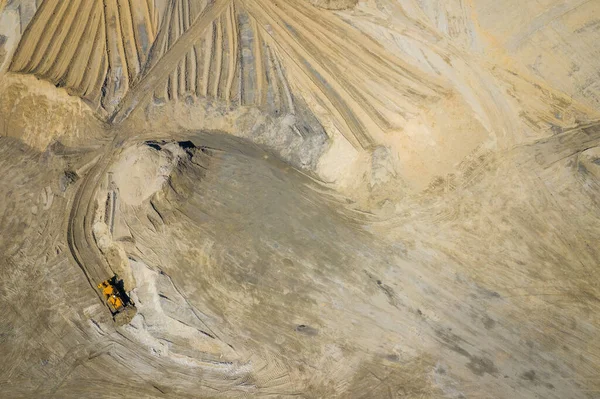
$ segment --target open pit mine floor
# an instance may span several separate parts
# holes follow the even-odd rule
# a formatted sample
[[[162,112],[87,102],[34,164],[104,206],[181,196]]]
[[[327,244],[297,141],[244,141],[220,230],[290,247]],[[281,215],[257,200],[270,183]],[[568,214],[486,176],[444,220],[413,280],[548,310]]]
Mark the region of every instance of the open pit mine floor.
[[[600,0],[178,0],[0,0],[0,398],[355,398],[598,399],[600,393]]]

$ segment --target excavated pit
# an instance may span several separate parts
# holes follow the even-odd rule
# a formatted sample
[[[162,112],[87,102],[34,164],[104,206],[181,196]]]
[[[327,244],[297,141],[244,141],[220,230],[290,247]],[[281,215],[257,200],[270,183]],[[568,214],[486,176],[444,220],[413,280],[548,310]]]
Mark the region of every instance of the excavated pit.
[[[78,1],[0,0],[0,398],[504,398],[593,399],[600,393],[600,181],[599,2],[580,0],[525,2],[514,0],[375,0],[220,0]],[[118,275],[121,293],[135,306],[113,316],[97,284]]]

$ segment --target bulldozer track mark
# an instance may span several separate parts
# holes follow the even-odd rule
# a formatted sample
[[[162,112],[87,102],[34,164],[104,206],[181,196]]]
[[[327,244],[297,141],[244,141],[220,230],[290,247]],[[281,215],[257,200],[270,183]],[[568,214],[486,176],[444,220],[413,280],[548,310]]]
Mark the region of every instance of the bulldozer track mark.
[[[57,86],[65,87],[70,94],[80,96],[102,117],[110,114],[140,74],[146,62],[150,46],[156,37],[158,16],[153,1],[145,1],[133,7],[130,0],[92,0],[72,1],[44,0],[40,5],[31,22],[27,27],[19,43],[9,68],[11,72],[32,74],[40,78],[48,80]]]
[[[174,101],[193,96],[234,106],[255,106],[278,115],[295,112],[293,88],[312,89],[318,103],[323,104],[346,139],[357,148],[370,148],[389,130],[398,128],[398,120],[407,119],[419,113],[422,106],[433,103],[450,90],[437,76],[427,75],[385,51],[380,45],[362,34],[337,15],[322,12],[307,3],[287,1],[274,3],[262,0],[217,0],[210,2],[195,2],[188,0],[170,0],[160,13],[152,0],[133,6],[131,0],[84,0],[77,2],[45,0],[24,33],[10,67],[12,72],[31,73],[64,87],[72,94],[80,96],[104,119],[116,123],[123,121],[149,93],[159,100]]]
[[[208,89],[210,73],[210,66],[214,56],[214,51],[215,30],[214,26],[208,30],[206,40],[205,38],[205,43],[210,43],[210,45],[207,45],[207,51],[204,60],[202,80],[202,96],[206,97],[208,94]],[[202,50],[201,48],[197,48],[197,52],[200,56]]]
[[[180,35],[176,35],[177,31],[177,11],[182,9],[173,6],[168,8],[165,22],[161,27],[161,31],[155,44],[150,52],[149,61],[147,68],[135,86],[125,96],[108,119],[109,123],[121,123],[144,98],[159,89],[165,82],[170,89],[170,96],[174,93],[173,88],[177,79],[177,69],[187,53],[192,51],[192,46],[202,34],[225,9],[231,2],[226,0],[216,0],[203,8],[188,29]],[[171,80],[169,84],[169,75],[174,75]]]
[[[104,281],[110,273],[110,267],[99,251],[92,235],[92,217],[94,201],[94,196],[97,190],[98,180],[102,177],[107,166],[109,157],[105,155],[88,173],[82,180],[75,195],[68,222],[67,240],[70,251],[74,259],[86,276],[90,284],[104,305],[104,301],[99,291],[97,291],[96,286],[99,282]]]
[[[310,6],[294,2],[253,2],[243,1],[245,5],[262,26],[271,26],[272,31],[268,33],[286,55],[284,62],[288,68],[293,67],[296,83],[314,88],[336,119],[347,139],[357,147],[369,148],[377,138],[394,125],[387,116],[396,113],[406,115],[418,113],[418,105],[437,101],[441,93],[449,92],[448,88],[435,77],[424,75],[400,60],[388,55],[376,44],[371,42],[339,19],[328,14],[320,13]],[[374,91],[371,84],[384,81],[388,87],[380,95]]]
[[[252,105],[267,108],[278,115],[293,111],[293,96],[284,71],[283,63],[278,53],[273,49],[274,45],[265,41],[255,20],[238,3],[231,1],[215,11],[213,20],[209,21],[209,5],[202,10],[194,9],[189,2],[180,0],[172,3],[165,15],[165,20],[158,35],[150,60],[156,64],[168,57],[173,67],[163,84],[158,83],[153,96],[164,101],[176,100],[189,95],[236,105]],[[193,14],[207,14],[206,34],[201,32],[188,49],[180,50],[183,54],[171,57],[173,46],[197,24],[201,24],[202,15]],[[155,66],[151,66],[145,75],[150,76]],[[241,31],[247,32],[247,37],[242,40]],[[271,68],[264,67],[271,64]]]
[[[216,40],[215,44],[216,52],[216,65],[214,69],[216,75],[213,81],[212,97],[217,97],[219,93],[219,83],[221,79],[222,68],[223,56],[223,43],[222,45],[223,37],[223,33],[221,19],[217,19],[215,30],[216,34]]]

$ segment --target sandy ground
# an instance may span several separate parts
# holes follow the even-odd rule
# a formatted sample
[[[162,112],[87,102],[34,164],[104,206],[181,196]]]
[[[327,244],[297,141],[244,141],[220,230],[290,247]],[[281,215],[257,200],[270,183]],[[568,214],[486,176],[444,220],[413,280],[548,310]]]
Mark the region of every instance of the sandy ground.
[[[148,0],[136,5],[122,0],[0,0],[0,360],[0,398],[154,397],[159,398],[265,397],[350,398],[595,398],[600,396],[600,248],[600,134],[599,35],[600,5],[597,1],[385,0],[272,1],[262,0]],[[126,318],[115,321],[95,286],[116,273],[136,307]]]

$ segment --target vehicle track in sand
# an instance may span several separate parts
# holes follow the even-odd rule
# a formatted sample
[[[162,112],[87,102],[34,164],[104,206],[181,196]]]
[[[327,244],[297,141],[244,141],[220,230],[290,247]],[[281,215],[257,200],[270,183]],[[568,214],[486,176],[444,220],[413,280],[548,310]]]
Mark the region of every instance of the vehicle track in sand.
[[[133,7],[129,0],[83,0],[79,2],[66,2],[58,0],[44,0],[40,5],[33,19],[25,31],[11,62],[10,71],[31,74],[49,81],[59,87],[65,87],[70,94],[81,97],[94,110],[102,117],[110,113],[139,75],[146,61],[148,52],[156,36],[158,27],[158,12],[153,1],[143,1]]]
[[[11,72],[33,74],[50,82],[85,100],[101,119],[119,123],[151,95],[160,100],[179,100],[191,96],[218,102],[227,106],[253,106],[278,114],[295,114],[294,97],[303,96],[311,109],[324,108],[346,139],[358,149],[372,148],[383,138],[385,133],[399,128],[399,124],[451,93],[450,87],[440,78],[423,72],[399,58],[389,54],[380,44],[364,35],[333,12],[324,10],[304,2],[288,1],[277,2],[236,0],[217,0],[210,2],[196,2],[188,0],[171,0],[160,11],[152,0],[133,7],[128,0],[87,0],[77,3],[45,0],[41,4],[19,43],[10,67]]]
[[[105,299],[96,287],[101,282],[108,279],[114,275],[106,259],[99,249],[93,234],[93,226],[97,192],[100,182],[114,158],[115,154],[116,144],[119,143],[120,136],[118,132],[93,166],[81,180],[74,198],[68,221],[67,240],[72,256],[84,273],[93,289],[98,295],[102,303],[105,304]]]

